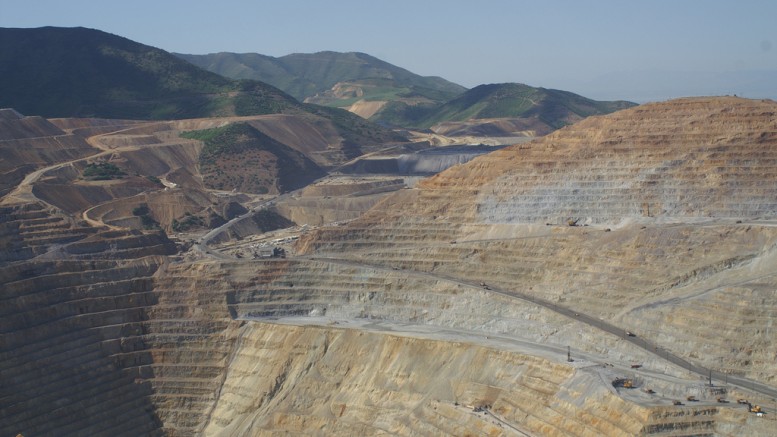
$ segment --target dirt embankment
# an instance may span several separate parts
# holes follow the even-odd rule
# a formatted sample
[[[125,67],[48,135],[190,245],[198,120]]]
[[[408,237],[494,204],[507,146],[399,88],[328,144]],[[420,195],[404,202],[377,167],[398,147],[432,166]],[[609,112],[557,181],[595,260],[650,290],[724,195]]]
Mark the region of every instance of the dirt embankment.
[[[382,109],[388,102],[386,101],[367,101],[361,100],[356,102],[347,108],[347,110],[363,118],[368,119],[374,115]]]

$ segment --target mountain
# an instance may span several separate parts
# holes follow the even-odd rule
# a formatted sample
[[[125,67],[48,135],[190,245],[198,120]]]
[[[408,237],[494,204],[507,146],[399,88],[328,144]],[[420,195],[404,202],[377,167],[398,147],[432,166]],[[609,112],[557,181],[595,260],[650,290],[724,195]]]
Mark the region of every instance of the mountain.
[[[608,113],[635,105],[626,101],[604,102],[595,101],[570,92],[533,87],[516,83],[481,85],[469,90],[437,77],[423,77],[363,53],[320,52],[311,54],[293,54],[278,58],[257,54],[220,53],[204,55],[176,55],[210,71],[236,79],[258,79],[278,87],[298,99],[327,106],[341,107],[376,122],[390,125],[415,128],[428,128],[441,123],[500,118],[522,119],[507,126],[482,128],[481,123],[469,123],[466,128],[445,126],[444,130],[464,134],[489,132],[495,135],[507,135],[516,131],[531,131],[537,134],[544,134],[591,115]]]
[[[250,81],[233,81],[195,67],[159,49],[137,43],[128,39],[93,29],[44,27],[35,29],[0,29],[0,106],[13,107],[23,113],[51,117],[94,116],[108,118],[165,119],[281,112],[299,106],[293,98],[266,84]]]
[[[486,120],[501,118],[522,119],[520,125],[541,135],[573,123],[589,116],[609,113],[636,105],[626,101],[595,101],[567,91],[532,87],[524,84],[512,83],[479,85],[458,97],[425,114],[405,116],[404,123],[423,128],[437,126],[434,131],[450,133],[450,127],[439,126],[444,123]]]
[[[279,88],[300,100],[312,99],[314,102],[341,107],[356,99],[373,100],[380,98],[423,98],[433,101],[445,101],[462,93],[467,89],[439,77],[424,77],[364,53],[354,52],[344,53],[326,51],[310,54],[292,54],[278,58],[252,53],[219,53],[203,55],[176,54],[177,56],[205,69],[233,79],[251,79],[263,81]],[[360,92],[355,91],[349,96],[338,95],[334,90],[339,83],[341,87],[361,88]]]
[[[346,111],[297,102],[294,98],[270,85],[254,80],[231,80],[199,68],[165,51],[94,29],[45,27],[34,29],[0,29],[0,107],[12,107],[23,114],[50,117],[92,117],[122,119],[175,119],[255,115],[281,113],[298,115],[310,121],[332,123],[343,138],[341,145],[350,157],[359,156],[361,147],[402,140],[400,136]]]
[[[204,55],[176,55],[207,70],[235,79],[255,79],[274,85],[302,101],[333,107],[340,107],[373,121],[396,125],[393,115],[385,118],[383,114],[405,113],[437,107],[464,92],[466,88],[438,77],[424,77],[364,53],[353,52],[345,53],[327,51],[309,54],[293,54],[277,58],[253,53],[242,54],[230,53],[220,53]]]

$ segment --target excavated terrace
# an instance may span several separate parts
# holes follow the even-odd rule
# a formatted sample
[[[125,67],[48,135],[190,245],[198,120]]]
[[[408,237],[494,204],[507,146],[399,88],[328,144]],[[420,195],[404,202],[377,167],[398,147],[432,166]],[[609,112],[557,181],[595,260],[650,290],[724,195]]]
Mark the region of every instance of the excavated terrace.
[[[777,316],[775,226],[775,102],[713,97],[652,104],[586,120],[544,138],[485,155],[388,196],[356,220],[303,233],[288,259],[232,259],[208,247],[182,255],[163,232],[97,228],[49,204],[6,201],[2,207],[0,362],[4,383],[0,392],[0,429],[27,435],[351,435],[772,435],[775,426],[774,400],[726,382],[725,377],[744,377],[774,389],[775,356],[773,322]],[[104,142],[140,165],[145,154],[192,159],[191,150],[168,143],[157,127],[122,132],[130,137]],[[714,385],[661,357],[661,350],[713,371]],[[718,404],[715,397],[745,397],[766,407],[767,415],[759,418],[734,402]],[[600,320],[624,330],[618,334],[603,330],[590,320]],[[658,349],[651,351],[626,338],[625,330]],[[638,388],[614,387],[617,378],[632,379]],[[112,217],[105,207],[93,217]],[[337,195],[320,186],[316,195]],[[568,346],[575,361],[565,360]]]

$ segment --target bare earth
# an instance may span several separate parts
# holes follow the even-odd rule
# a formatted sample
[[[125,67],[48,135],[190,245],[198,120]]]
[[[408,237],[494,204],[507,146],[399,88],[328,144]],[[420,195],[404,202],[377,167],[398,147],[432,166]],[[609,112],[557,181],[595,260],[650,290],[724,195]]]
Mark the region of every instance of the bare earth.
[[[5,162],[2,231],[0,368],[7,383],[0,398],[0,429],[27,435],[624,435],[772,435],[777,426],[777,354],[773,326],[777,311],[777,210],[775,170],[777,143],[776,103],[724,97],[684,99],[641,106],[581,122],[533,141],[521,141],[420,181],[401,175],[334,175],[280,196],[208,190],[196,165],[202,144],[177,137],[180,131],[221,125],[232,119],[147,123],[24,119],[10,112],[1,114],[9,129],[0,149],[31,143],[42,149],[34,169],[20,170],[24,160]],[[285,115],[240,119],[332,167],[346,164],[330,131]],[[191,215],[226,214],[237,203],[247,210],[217,228],[172,232],[170,222]],[[104,159],[124,168],[127,177],[110,181],[86,181],[81,176],[87,163]],[[252,217],[265,208],[292,220],[295,226],[261,233]],[[144,230],[136,209],[143,204],[161,228]],[[266,248],[283,248],[287,256],[265,257]],[[763,416],[748,411],[748,404],[760,406]],[[442,145],[447,137],[429,136]]]

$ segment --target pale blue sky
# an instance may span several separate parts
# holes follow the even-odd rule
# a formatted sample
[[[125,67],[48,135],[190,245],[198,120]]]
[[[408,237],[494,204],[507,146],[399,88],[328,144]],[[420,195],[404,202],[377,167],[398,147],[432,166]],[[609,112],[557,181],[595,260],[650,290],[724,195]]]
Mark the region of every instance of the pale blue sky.
[[[699,94],[737,94],[755,98],[777,98],[777,0],[652,0],[648,1],[610,0],[485,0],[475,1],[453,0],[283,0],[249,1],[143,0],[125,1],[103,0],[0,0],[0,27],[79,26],[96,28],[172,52],[202,54],[222,51],[258,53],[275,56],[297,52],[308,53],[325,50],[365,52],[421,75],[436,75],[468,87],[486,83],[511,82],[568,90],[594,98],[644,101]]]

